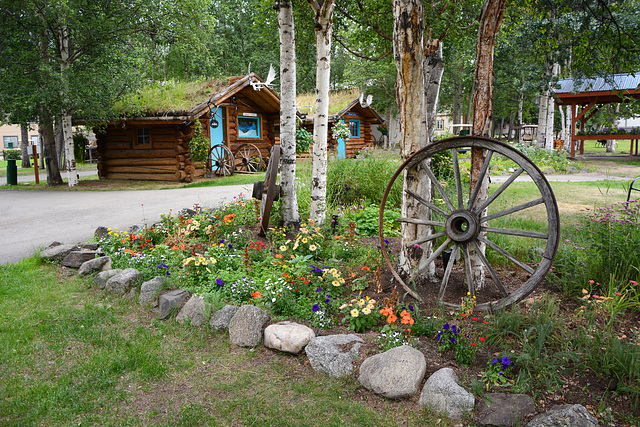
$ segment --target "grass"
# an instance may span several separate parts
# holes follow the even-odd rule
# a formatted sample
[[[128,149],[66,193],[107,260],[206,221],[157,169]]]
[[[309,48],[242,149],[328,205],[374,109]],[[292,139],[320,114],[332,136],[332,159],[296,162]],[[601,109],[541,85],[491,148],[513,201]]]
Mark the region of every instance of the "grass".
[[[31,168],[21,168],[21,161],[16,161],[17,167],[17,172],[18,176],[34,176],[34,172],[33,161],[31,161]],[[97,164],[85,163],[77,163],[76,167],[78,171],[95,171],[97,167]],[[0,160],[0,177],[7,177],[7,164],[8,162],[4,160]],[[39,172],[43,173],[47,171],[43,169],[39,169]],[[35,177],[34,180],[35,183]]]
[[[352,90],[336,91],[330,92],[329,97],[329,114],[335,114],[350,104],[353,101],[359,97],[362,92],[358,89],[350,89]],[[315,102],[316,94],[311,93],[297,95],[296,99],[299,110],[303,113],[313,114],[315,107]]]
[[[333,380],[315,373],[303,362],[304,356],[284,356],[259,347],[254,350],[243,349],[231,345],[226,334],[181,325],[171,321],[159,321],[133,301],[94,290],[89,279],[65,276],[54,266],[43,264],[34,257],[13,265],[0,265],[0,359],[2,368],[0,376],[0,425],[141,425],[152,424],[185,425],[396,425],[399,419],[407,425],[433,425],[427,417],[405,403],[381,399],[372,407],[358,397],[358,385],[352,380]]]
[[[584,154],[590,154],[594,153],[606,155],[625,154],[629,154],[630,140],[617,140],[616,153],[606,153],[606,145],[605,147],[598,145],[596,140],[585,140],[584,143]],[[576,154],[579,154],[579,150],[576,148]]]
[[[153,190],[183,188],[206,187],[212,187],[232,185],[249,185],[255,182],[264,180],[264,173],[256,174],[237,174],[227,177],[219,177],[199,180],[193,183],[186,184],[182,182],[164,181],[113,180],[100,180],[97,176],[81,177],[78,185],[72,188],[65,185],[50,187],[47,185],[46,180],[41,180],[39,185],[34,182],[20,183],[17,186],[9,185],[0,186],[0,189],[19,190],[74,191],[114,191],[137,190]],[[63,182],[67,182],[66,178],[63,177]]]

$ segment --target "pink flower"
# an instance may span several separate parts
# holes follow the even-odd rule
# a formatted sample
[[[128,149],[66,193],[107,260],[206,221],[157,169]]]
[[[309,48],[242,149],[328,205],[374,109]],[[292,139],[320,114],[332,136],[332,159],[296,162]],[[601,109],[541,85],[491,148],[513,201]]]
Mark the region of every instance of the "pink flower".
[[[415,249],[419,248],[419,244],[414,244],[414,248],[417,248]]]

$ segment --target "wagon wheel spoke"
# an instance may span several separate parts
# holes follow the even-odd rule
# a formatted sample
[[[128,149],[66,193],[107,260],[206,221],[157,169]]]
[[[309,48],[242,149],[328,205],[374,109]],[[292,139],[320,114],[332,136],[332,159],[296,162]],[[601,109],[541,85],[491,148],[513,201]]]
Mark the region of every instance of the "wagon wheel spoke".
[[[494,283],[504,298],[509,295],[505,288],[498,276],[497,273],[491,264],[490,264],[485,256],[480,249],[477,243],[473,241],[474,248],[479,256],[479,257],[484,265],[489,271]]]
[[[453,267],[458,256],[459,250],[459,245],[456,243],[454,243],[448,264],[446,266],[444,273],[439,290],[437,300],[438,302],[442,302],[449,280]]]
[[[493,154],[493,150],[488,150],[480,173],[474,187],[469,199],[468,209],[471,210],[473,209],[478,195],[485,177],[488,170],[491,159]]]
[[[416,275],[420,276],[429,268],[429,264],[431,264],[446,248],[452,241],[450,238],[447,238],[444,243],[441,244],[431,255],[425,262],[425,267],[419,270]]]
[[[488,246],[495,250],[532,275],[535,271],[529,266],[523,262],[518,259],[510,253],[493,242],[481,236],[478,236],[478,240],[484,243]]]
[[[445,226],[445,222],[440,221],[424,220],[412,218],[399,218],[395,221],[400,222],[404,222],[418,225],[422,225],[437,226],[443,227]]]
[[[457,149],[452,149],[451,151],[452,153],[454,172],[455,183],[457,196],[458,205],[458,209],[462,209],[464,204],[463,201],[463,192],[460,174],[458,154]]]
[[[523,168],[520,168],[512,174],[500,187],[499,189],[489,196],[487,200],[478,207],[473,210],[476,212],[481,212],[488,206],[501,194],[502,194],[517,177],[521,175],[524,170]]]
[[[456,210],[443,188],[439,181],[435,176],[431,168],[427,163],[423,161],[422,164],[425,172],[428,176],[432,184],[437,190],[440,195],[451,212],[452,211]]]
[[[469,295],[473,297],[475,294],[475,289],[473,281],[472,269],[469,248],[469,244],[464,244],[463,246],[464,256],[465,272],[467,284],[467,288]]]
[[[236,150],[235,155],[236,159],[239,160],[238,168],[243,171],[252,172],[257,172],[260,168],[263,162],[261,153],[257,146],[253,144],[243,144]]]
[[[534,200],[527,202],[521,204],[492,214],[481,218],[479,222],[484,223],[497,218],[517,212],[544,203],[544,198],[539,198]]]
[[[439,214],[444,217],[448,217],[448,214],[438,207],[432,203],[428,201],[414,192],[410,190],[406,190],[407,195],[408,194],[433,211]]]
[[[429,235],[425,237],[408,242],[405,243],[405,246],[410,247],[417,245],[415,244],[420,245],[429,241],[435,240],[446,235],[446,231],[444,231]]]
[[[528,237],[540,239],[548,239],[548,234],[544,233],[528,231],[524,230],[508,229],[489,227],[481,227],[481,231],[509,235],[513,236]]]

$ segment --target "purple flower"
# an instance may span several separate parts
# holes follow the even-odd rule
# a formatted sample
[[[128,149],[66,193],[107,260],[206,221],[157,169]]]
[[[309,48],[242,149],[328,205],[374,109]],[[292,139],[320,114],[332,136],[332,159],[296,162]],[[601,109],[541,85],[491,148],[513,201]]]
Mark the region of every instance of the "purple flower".
[[[317,293],[322,291],[322,288],[318,288],[314,291]]]
[[[446,322],[443,326],[443,330],[448,330],[450,329],[450,325],[447,323]]]
[[[509,368],[507,367],[511,366],[511,360],[507,357],[506,356],[502,358],[502,364],[504,369]]]
[[[494,358],[491,363],[492,365],[498,363],[499,361],[499,359],[495,358]]]
[[[318,304],[314,304],[312,308],[313,312],[315,312],[319,311],[320,308]]]
[[[224,281],[221,279],[216,279],[216,283],[218,286],[222,286],[224,285]]]

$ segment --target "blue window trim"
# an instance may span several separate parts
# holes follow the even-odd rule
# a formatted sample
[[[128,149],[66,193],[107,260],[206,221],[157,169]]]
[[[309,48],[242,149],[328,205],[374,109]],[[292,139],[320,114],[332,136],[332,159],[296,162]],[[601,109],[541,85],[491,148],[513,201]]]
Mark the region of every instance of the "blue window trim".
[[[350,119],[349,122],[349,127],[351,135],[351,138],[360,138],[360,120],[356,120]],[[355,125],[356,131],[355,135],[354,133],[351,124],[354,123]]]
[[[260,117],[254,116],[238,116],[238,138],[245,138],[260,139],[261,137],[261,128]],[[240,132],[240,123],[241,119],[253,122],[256,124],[256,135],[241,135]]]

